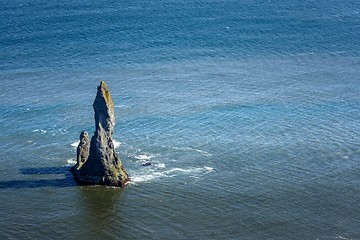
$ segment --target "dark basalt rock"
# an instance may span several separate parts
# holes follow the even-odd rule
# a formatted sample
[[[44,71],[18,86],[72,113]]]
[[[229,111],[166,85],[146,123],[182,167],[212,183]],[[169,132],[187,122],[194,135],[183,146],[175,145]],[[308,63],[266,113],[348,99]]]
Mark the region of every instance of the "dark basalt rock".
[[[145,162],[147,163],[143,163],[142,166],[151,166],[153,164],[150,162]]]
[[[95,113],[95,125],[96,129],[90,142],[86,131],[83,131],[80,136],[80,142],[77,149],[77,164],[71,168],[75,179],[82,184],[95,184],[112,186],[123,187],[129,181],[129,177],[115,151],[112,137],[115,124],[116,121],[114,113],[114,104],[110,94],[110,91],[103,80],[98,88],[96,97],[93,106]]]
[[[90,146],[90,142],[88,137],[88,133],[85,131],[83,131],[80,135],[80,142],[77,148],[77,165],[79,169],[88,158],[89,156]]]

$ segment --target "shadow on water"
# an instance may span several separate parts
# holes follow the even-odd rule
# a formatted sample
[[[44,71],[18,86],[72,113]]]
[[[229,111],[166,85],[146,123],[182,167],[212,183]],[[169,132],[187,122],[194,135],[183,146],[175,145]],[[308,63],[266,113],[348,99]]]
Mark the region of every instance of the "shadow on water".
[[[29,175],[54,174],[64,174],[68,173],[70,168],[68,167],[43,167],[41,168],[24,168],[20,169],[20,171],[22,174]]]
[[[77,184],[72,175],[69,171],[70,167],[45,167],[41,168],[26,168],[20,169],[20,172],[25,175],[53,175],[47,179],[31,180],[18,180],[0,181],[0,189],[8,189],[15,188],[13,189],[29,188],[52,187],[67,187],[76,186]],[[63,178],[53,178],[57,175],[63,175]]]

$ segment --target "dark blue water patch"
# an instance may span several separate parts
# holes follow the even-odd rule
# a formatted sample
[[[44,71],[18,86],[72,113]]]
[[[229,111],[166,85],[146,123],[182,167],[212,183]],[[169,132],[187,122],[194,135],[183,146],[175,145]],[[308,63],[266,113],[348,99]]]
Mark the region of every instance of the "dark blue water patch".
[[[99,66],[99,64],[138,63],[208,57],[240,57],[252,55],[282,54],[312,52],[320,52],[356,54],[359,50],[357,46],[357,26],[360,18],[356,13],[356,9],[360,9],[359,4],[349,1],[343,2],[289,3],[220,1],[197,1],[185,4],[173,1],[121,2],[108,1],[104,3],[87,2],[67,3],[44,2],[29,5],[25,2],[3,2],[2,19],[2,30],[4,34],[1,40],[3,50],[2,59],[4,69],[11,67],[22,68],[27,66],[38,67],[48,66],[54,68],[92,65]]]

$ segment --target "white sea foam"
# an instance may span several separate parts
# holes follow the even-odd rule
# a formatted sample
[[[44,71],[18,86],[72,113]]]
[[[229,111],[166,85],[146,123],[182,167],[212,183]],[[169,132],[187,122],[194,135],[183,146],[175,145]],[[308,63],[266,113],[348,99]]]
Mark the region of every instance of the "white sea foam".
[[[165,167],[165,163],[163,166],[164,168],[159,168],[155,170],[153,169],[149,170],[149,171],[132,174],[131,175],[131,183],[147,182],[149,181],[158,179],[163,178],[169,178],[178,176],[183,175],[188,175],[191,177],[198,178],[206,174],[214,171],[214,169],[206,166],[202,167],[179,168],[174,168],[164,171],[163,170]]]
[[[71,142],[71,146],[75,148],[77,148],[80,142],[81,141],[77,141],[72,143]]]
[[[337,239],[344,240],[349,239],[345,237],[338,235],[340,236],[330,237],[324,237],[316,238],[317,240],[328,239]]]
[[[204,167],[188,168],[187,169],[181,168],[174,168],[167,171],[164,173],[172,173],[176,172],[189,173],[197,173],[204,172],[202,173],[211,172],[213,171],[213,168],[205,166]]]
[[[134,157],[134,158],[138,160],[141,160],[145,161],[149,160],[154,156],[146,154],[145,154],[141,154]]]
[[[211,172],[214,171],[214,168],[210,167],[204,166],[204,168],[207,172]]]
[[[160,169],[162,169],[166,168],[166,165],[163,163],[160,163],[156,164],[156,167]]]
[[[121,144],[122,143],[115,140],[113,140],[114,146],[114,148],[118,148]],[[77,148],[80,142],[81,141],[76,141],[72,143],[71,142],[71,146],[75,148]]]
[[[118,108],[122,108],[126,106],[124,105],[116,105],[113,107]]]
[[[114,147],[115,149],[119,147],[121,144],[121,142],[114,140],[113,141]]]
[[[131,180],[130,183],[149,182],[148,181],[159,178],[163,176],[163,173],[158,172],[155,172],[151,173],[143,174],[131,176]]]
[[[38,132],[43,134],[47,132],[46,130],[40,129],[36,129],[31,132],[37,133]]]
[[[197,168],[192,168],[186,169],[178,168],[175,168],[171,169],[165,172],[167,174],[168,174],[176,172],[181,172],[186,173],[197,172],[200,170]]]
[[[207,152],[203,150],[198,149],[189,147],[171,147],[174,149],[184,151],[194,151],[202,154],[206,156],[212,156],[212,154]]]
[[[76,164],[76,159],[72,158],[67,160],[66,161],[67,165],[72,165]]]
[[[188,148],[191,150],[198,152],[207,156],[211,156],[213,155],[205,151],[198,149]]]

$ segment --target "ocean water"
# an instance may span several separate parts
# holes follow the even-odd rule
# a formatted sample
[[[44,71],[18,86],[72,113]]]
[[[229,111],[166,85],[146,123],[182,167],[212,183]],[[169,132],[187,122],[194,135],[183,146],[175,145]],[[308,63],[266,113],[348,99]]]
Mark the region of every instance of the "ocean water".
[[[314,1],[278,0],[194,0],[106,1],[1,0],[0,5],[0,214],[0,239],[360,239],[360,3],[352,0],[318,0]],[[95,131],[92,105],[100,80],[106,80],[113,97],[117,122],[114,135],[119,156],[133,180],[123,189],[77,185],[68,170],[75,162],[77,141],[82,130]],[[141,166],[150,161],[152,166]]]

